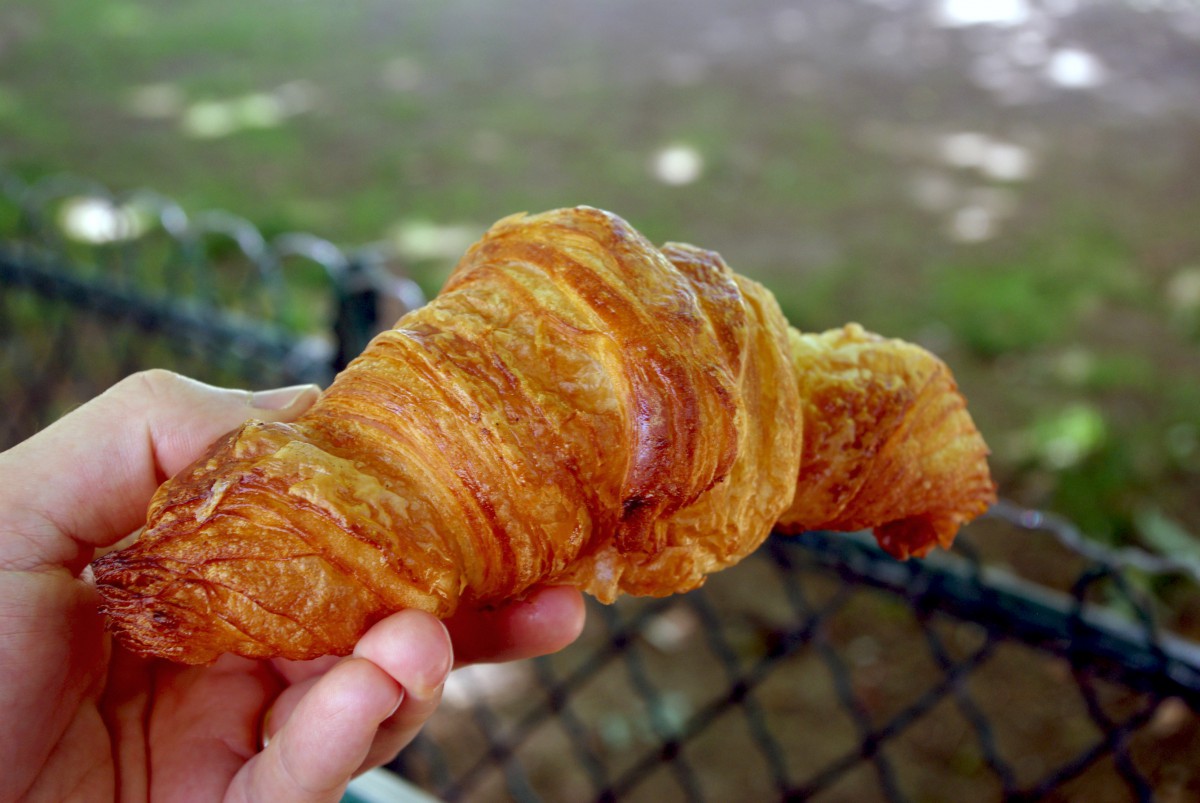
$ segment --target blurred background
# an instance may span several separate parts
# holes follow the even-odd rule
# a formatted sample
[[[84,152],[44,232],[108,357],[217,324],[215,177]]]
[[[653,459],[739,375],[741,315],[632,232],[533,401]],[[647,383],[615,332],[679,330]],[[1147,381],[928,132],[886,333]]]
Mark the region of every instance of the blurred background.
[[[515,211],[588,203],[618,212],[657,242],[681,239],[720,251],[734,268],[770,285],[795,325],[818,330],[850,320],[927,345],[952,363],[992,449],[1005,495],[1066,513],[1098,539],[1156,544],[1200,531],[1200,285],[1200,9],[1186,0],[694,0],[443,2],[271,0],[188,3],[118,0],[10,0],[0,10],[0,166],[26,177],[67,170],[122,190],[150,187],[195,210],[217,207],[245,216],[268,233],[305,229],[344,245],[380,241],[397,253],[427,292],[434,293],[456,257],[491,221]]]
[[[149,187],[190,210],[223,209],[250,220],[268,236],[300,230],[349,246],[369,244],[433,295],[458,256],[491,222],[512,212],[581,204],[610,208],[657,241],[680,240],[719,250],[733,268],[770,286],[794,325],[814,331],[850,321],[927,346],[951,364],[988,443],[1003,497],[1064,516],[1094,540],[1200,562],[1200,116],[1200,6],[1190,0],[631,0],[445,0],[351,0],[208,0],[202,3],[118,0],[10,0],[0,7],[0,169],[28,183],[60,172],[86,177],[120,192]],[[56,213],[64,237],[84,245],[137,237],[133,222],[114,227],[110,212],[68,199]],[[1200,605],[1165,594],[1185,634],[1200,635]]]

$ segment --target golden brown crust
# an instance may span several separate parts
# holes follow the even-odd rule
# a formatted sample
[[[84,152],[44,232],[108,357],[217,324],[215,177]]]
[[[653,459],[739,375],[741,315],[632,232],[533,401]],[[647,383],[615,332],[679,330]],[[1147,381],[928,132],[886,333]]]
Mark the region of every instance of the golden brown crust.
[[[802,399],[805,439],[796,497],[778,525],[783,532],[823,529],[846,531],[873,528],[880,545],[896,557],[922,556],[935,546],[948,547],[962,524],[981,514],[996,498],[986,459],[988,451],[966,409],[949,369],[929,352],[899,340],[886,340],[852,324],[814,336],[791,331],[793,362]]]
[[[207,663],[223,652],[303,658],[348,651],[371,623],[395,610],[413,606],[446,617],[461,604],[480,605],[520,596],[536,583],[571,583],[607,601],[622,593],[661,595],[684,591],[755,550],[781,516],[787,527],[876,527],[894,553],[915,553],[950,538],[961,522],[980,511],[984,452],[949,378],[928,381],[923,352],[905,344],[861,352],[885,392],[857,387],[842,363],[862,332],[808,339],[790,330],[768,290],[732,272],[715,253],[678,244],[656,249],[617,216],[583,207],[502,220],[468,251],[439,297],[376,338],[306,415],[291,425],[249,422],[158,491],[143,535],[132,547],[97,560],[94,571],[111,628],[136,651],[189,663]],[[960,480],[958,462],[970,459],[973,495],[947,510],[944,489]],[[841,455],[852,422],[861,448]],[[799,476],[803,501],[790,508]]]

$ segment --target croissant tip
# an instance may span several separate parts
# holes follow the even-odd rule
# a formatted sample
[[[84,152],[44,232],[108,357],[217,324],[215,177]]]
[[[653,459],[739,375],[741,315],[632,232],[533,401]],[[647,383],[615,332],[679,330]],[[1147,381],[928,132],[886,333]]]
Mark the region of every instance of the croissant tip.
[[[124,648],[143,656],[164,658],[185,664],[209,664],[218,657],[220,650],[212,649],[207,618],[192,605],[174,601],[184,580],[157,563],[141,558],[135,547],[106,555],[93,562],[92,569],[99,598],[98,611],[105,617],[106,627]]]
[[[926,513],[889,522],[874,528],[873,533],[880,547],[898,560],[926,557],[934,548],[950,549],[964,526],[981,516],[997,501],[994,483],[989,480],[987,490],[980,492],[973,502],[964,504],[954,511],[942,511]]]

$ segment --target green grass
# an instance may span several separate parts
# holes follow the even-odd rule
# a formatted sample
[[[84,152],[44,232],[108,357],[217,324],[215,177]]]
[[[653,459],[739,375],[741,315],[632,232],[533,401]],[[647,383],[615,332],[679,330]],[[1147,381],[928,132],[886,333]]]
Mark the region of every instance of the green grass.
[[[817,330],[855,319],[887,334],[929,342],[953,364],[995,456],[1003,486],[1029,504],[1057,506],[1094,532],[1118,541],[1138,538],[1135,511],[1149,504],[1189,532],[1200,532],[1200,456],[1171,450],[1172,435],[1200,425],[1200,313],[1171,308],[1162,288],[1200,253],[1200,189],[1157,154],[1185,151],[1197,134],[1187,121],[1139,122],[1136,138],[1105,124],[1097,105],[1050,116],[988,105],[952,68],[903,86],[847,73],[820,77],[816,89],[797,97],[779,89],[779,73],[793,61],[714,58],[698,83],[675,84],[660,75],[664,56],[700,47],[686,25],[648,35],[639,20],[653,18],[654,5],[617,4],[623,24],[595,32],[564,16],[514,17],[517,12],[478,0],[420,3],[207,0],[204,4],[83,0],[20,0],[0,8],[0,29],[8,36],[0,60],[0,167],[28,176],[65,171],[96,178],[121,191],[146,185],[176,198],[190,211],[222,207],[252,220],[268,234],[304,229],[346,245],[387,239],[401,222],[419,220],[479,228],[510,212],[586,203],[619,211],[655,241],[681,240],[719,249],[731,265],[771,286],[793,322]],[[905,190],[914,173],[934,171],[964,192],[994,185],[967,171],[946,168],[909,140],[973,127],[1002,135],[1024,128],[1037,135],[1040,172],[1031,182],[1006,187],[1016,204],[986,243],[957,243],[946,237],[946,215],[915,208]],[[295,80],[316,88],[315,107],[273,126],[207,139],[186,136],[178,116],[143,120],[129,111],[130,91],[149,84],[173,84],[185,105],[268,92]],[[1050,469],[1026,446],[1081,408],[1093,411],[1105,436],[1071,464]],[[697,148],[706,165],[698,182],[680,188],[657,182],[647,168],[656,150],[675,141]],[[407,266],[428,291],[436,290],[449,261],[412,259]],[[405,58],[413,85],[396,92],[383,86],[385,64]],[[321,278],[297,267],[300,305],[310,304]],[[894,130],[900,146],[872,146],[865,131]],[[1083,131],[1093,151],[1075,146]],[[12,218],[0,208],[0,228]]]

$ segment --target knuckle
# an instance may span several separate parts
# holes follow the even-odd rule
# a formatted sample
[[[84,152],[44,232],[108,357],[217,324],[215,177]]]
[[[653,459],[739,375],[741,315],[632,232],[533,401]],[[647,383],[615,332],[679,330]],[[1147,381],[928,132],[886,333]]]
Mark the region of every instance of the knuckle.
[[[96,400],[113,415],[143,417],[156,408],[168,405],[177,399],[185,381],[180,375],[166,369],[156,368],[137,372],[129,375],[115,384]]]
[[[127,380],[137,391],[154,396],[159,396],[167,394],[181,383],[182,379],[179,375],[169,370],[161,368],[152,368],[131,375]]]
[[[125,407],[139,407],[143,405],[155,405],[176,396],[187,381],[180,375],[167,369],[153,368],[134,373],[119,382],[111,389],[110,394]]]

